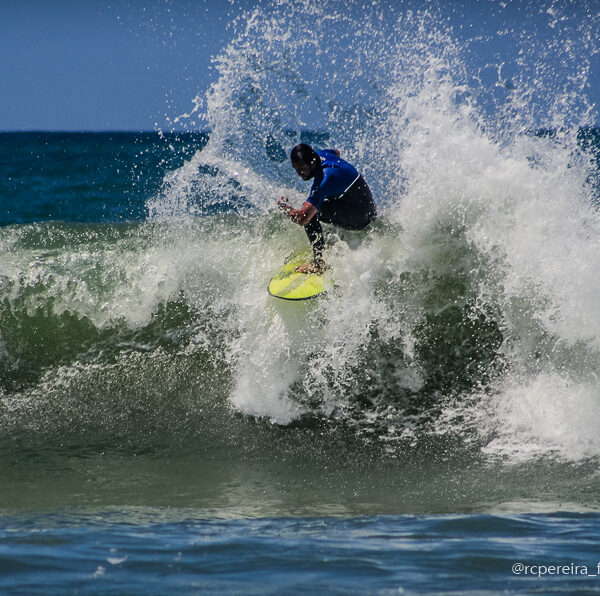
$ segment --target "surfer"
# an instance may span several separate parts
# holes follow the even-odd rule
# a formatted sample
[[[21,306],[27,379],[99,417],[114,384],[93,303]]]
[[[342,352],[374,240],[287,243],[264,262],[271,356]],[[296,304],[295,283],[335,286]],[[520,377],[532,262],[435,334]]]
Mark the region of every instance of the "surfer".
[[[316,151],[308,145],[300,143],[293,148],[290,156],[292,165],[300,177],[306,181],[314,179],[310,193],[307,199],[299,209],[292,208],[284,196],[277,201],[279,206],[291,220],[304,227],[314,253],[314,261],[300,266],[297,271],[305,273],[322,273],[324,269],[323,253],[324,239],[321,222],[329,223],[351,230],[361,230],[376,218],[377,212],[371,191],[363,178],[351,164],[341,158],[339,150],[335,149]]]

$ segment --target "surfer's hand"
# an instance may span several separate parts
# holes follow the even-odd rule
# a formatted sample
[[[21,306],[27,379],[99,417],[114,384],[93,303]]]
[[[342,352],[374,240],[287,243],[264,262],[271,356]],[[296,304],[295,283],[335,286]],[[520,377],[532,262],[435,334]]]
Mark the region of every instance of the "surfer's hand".
[[[286,198],[282,196],[281,198],[277,200],[277,204],[282,210],[287,211],[291,208],[290,207]]]

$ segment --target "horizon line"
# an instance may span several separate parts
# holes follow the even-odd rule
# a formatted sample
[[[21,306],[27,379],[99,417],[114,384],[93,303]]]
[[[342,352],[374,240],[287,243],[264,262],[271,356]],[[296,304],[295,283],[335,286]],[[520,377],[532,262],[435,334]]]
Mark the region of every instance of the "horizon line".
[[[207,129],[194,131],[186,130],[182,129],[165,131],[153,129],[138,130],[134,129],[122,129],[104,130],[92,129],[88,130],[74,129],[7,129],[5,130],[0,130],[0,134],[155,134],[159,135],[180,134],[209,134],[213,131]],[[331,134],[327,129],[307,128],[294,129],[290,128],[286,129],[281,130],[288,133],[302,132],[325,134]],[[553,128],[545,127],[540,128],[527,130],[527,132],[555,132],[559,130],[564,130],[564,127]],[[600,129],[600,123],[591,125],[578,126],[578,130],[583,130]]]
[[[141,133],[145,134],[149,133],[162,134],[182,133],[197,134],[207,134],[212,131],[208,129],[193,131],[182,129],[169,130],[167,131],[158,129],[110,129],[106,130],[92,129],[87,130],[81,129],[0,129],[0,134],[31,133],[35,134],[44,133],[72,133],[76,134],[83,133],[102,134],[125,133]],[[307,131],[314,132],[329,132],[324,129],[302,128],[298,129],[288,128],[284,128],[282,132],[295,132],[298,130],[301,132]]]

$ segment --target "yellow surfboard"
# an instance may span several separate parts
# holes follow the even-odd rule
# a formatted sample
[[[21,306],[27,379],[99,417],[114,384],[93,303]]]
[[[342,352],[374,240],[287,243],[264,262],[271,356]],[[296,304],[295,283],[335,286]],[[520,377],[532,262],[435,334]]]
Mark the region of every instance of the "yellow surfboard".
[[[299,273],[295,271],[296,267],[310,260],[306,255],[293,255],[285,263],[280,273],[272,278],[268,286],[268,291],[270,295],[278,298],[289,300],[304,300],[316,297],[325,293],[333,289],[333,280],[327,271],[323,274],[315,274]]]

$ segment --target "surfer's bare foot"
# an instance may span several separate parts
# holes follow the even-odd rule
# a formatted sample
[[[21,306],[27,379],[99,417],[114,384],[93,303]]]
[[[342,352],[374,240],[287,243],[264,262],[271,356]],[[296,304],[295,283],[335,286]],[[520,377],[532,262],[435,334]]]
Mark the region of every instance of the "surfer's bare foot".
[[[322,274],[324,271],[324,266],[313,262],[309,262],[301,265],[295,269],[296,271],[301,273],[316,274]]]

